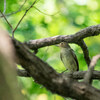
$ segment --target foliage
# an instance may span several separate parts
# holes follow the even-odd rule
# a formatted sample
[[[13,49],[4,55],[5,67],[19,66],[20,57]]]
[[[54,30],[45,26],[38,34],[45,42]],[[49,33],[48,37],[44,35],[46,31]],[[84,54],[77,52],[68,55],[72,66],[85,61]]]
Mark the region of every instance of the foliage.
[[[35,6],[30,10],[24,18],[23,20],[16,31],[15,32],[15,38],[23,42],[26,41],[36,39],[49,37],[59,35],[68,35],[73,34],[78,31],[86,27],[93,25],[99,24],[100,22],[100,17],[99,19],[100,13],[100,0],[82,0],[84,1],[78,0],[38,0],[38,1]],[[22,88],[22,93],[27,96],[28,100],[54,100],[55,97],[56,99],[57,100],[63,100],[63,98],[57,95],[53,95],[50,91],[47,91],[44,87],[40,85],[35,83],[31,78],[20,78],[18,77],[19,82]],[[51,46],[45,48],[39,49],[39,51],[37,55],[38,56],[43,60],[49,63],[57,72],[61,72],[65,70],[64,66],[60,60],[59,55],[59,48],[55,46]],[[15,27],[18,22],[21,18],[25,12],[25,8],[26,9],[32,4],[32,0],[14,0],[12,1],[8,0],[7,3],[6,14],[14,12],[20,9],[21,5],[23,5],[22,9],[23,10],[15,14],[8,16],[7,17],[7,18],[12,25],[13,26]],[[85,41],[88,47],[90,53],[90,57],[91,57],[99,53],[100,49],[100,39],[99,35],[98,37],[92,37],[85,39]],[[87,66],[84,59],[82,51],[80,47],[74,44],[71,44],[72,49],[73,48],[77,55],[79,62],[80,67],[80,71],[84,70],[83,71],[87,70]],[[100,88],[100,85],[99,87],[100,82],[98,81],[94,81],[94,86],[98,88]],[[9,32],[10,34],[11,32],[11,30],[5,21],[4,20],[5,26]],[[1,0],[0,3],[0,10],[4,11],[3,10],[3,1]],[[99,65],[100,67],[100,63],[99,61],[95,69],[98,70],[100,70]],[[24,5],[22,4],[25,3]]]

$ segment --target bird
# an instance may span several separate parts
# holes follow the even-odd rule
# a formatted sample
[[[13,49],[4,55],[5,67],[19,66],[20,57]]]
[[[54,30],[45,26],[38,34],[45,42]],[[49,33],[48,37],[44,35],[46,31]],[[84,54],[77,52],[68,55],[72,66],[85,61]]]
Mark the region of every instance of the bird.
[[[61,60],[68,71],[73,73],[74,72],[79,70],[79,66],[77,58],[73,50],[72,48],[71,50],[71,48],[67,42],[62,42],[59,44],[57,45],[59,46],[61,50],[60,51],[60,56]]]

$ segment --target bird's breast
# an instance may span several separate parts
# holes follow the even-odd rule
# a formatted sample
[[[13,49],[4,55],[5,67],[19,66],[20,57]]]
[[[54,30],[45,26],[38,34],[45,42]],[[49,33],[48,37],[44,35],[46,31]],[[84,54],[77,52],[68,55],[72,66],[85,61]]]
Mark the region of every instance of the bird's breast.
[[[77,70],[77,65],[75,60],[72,54],[71,49],[68,49],[65,48],[61,49],[61,51],[62,61],[65,67],[71,72],[73,72]]]

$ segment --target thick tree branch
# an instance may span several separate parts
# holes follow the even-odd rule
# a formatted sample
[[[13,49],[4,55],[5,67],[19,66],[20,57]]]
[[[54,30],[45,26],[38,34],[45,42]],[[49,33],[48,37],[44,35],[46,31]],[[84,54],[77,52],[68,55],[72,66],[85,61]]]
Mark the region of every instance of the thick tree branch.
[[[94,68],[98,60],[99,58],[100,60],[100,54],[97,55],[93,57],[89,66],[89,68],[87,72],[84,77],[84,82],[89,83],[89,84],[92,83],[92,79],[93,73]]]
[[[30,40],[29,42],[25,43],[25,45],[26,43],[29,48],[35,50],[33,49],[37,49],[43,47],[57,44],[64,41],[70,43],[76,43],[77,45],[77,42],[87,37],[99,35],[100,33],[100,25],[93,25],[95,26],[91,26],[81,30],[75,34],[73,35],[60,35],[52,37],[41,39],[34,40]]]
[[[63,75],[59,74],[49,65],[45,62],[40,59],[30,52],[29,53],[29,48],[28,50],[27,46],[26,46],[15,40],[13,40],[14,45],[16,50],[17,58],[18,56],[18,63],[22,65],[27,71],[31,76],[32,78],[33,76],[34,80],[40,84],[44,85],[45,87],[54,93],[56,93],[60,95],[65,97],[69,97],[74,98],[78,100],[99,100],[100,98],[100,91],[87,84],[80,82],[74,81]]]

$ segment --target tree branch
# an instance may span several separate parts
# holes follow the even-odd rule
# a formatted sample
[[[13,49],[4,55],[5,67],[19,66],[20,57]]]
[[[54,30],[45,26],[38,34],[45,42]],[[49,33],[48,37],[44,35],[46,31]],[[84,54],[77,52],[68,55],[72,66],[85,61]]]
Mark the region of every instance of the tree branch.
[[[13,28],[11,24],[9,22],[5,16],[0,9],[1,16],[2,15],[9,26],[10,26],[11,30],[13,30]]]
[[[91,84],[92,82],[93,71],[96,64],[98,60],[99,58],[100,60],[100,54],[97,55],[92,58],[92,59],[88,70],[84,77],[84,82]]]
[[[6,14],[5,15],[5,16],[9,16],[17,13],[23,10],[24,10],[26,9],[22,9],[27,0],[24,1],[24,2],[17,11]],[[2,14],[0,17],[2,18],[3,16]]]
[[[82,41],[84,40],[80,41],[79,40],[78,45],[82,48],[85,60],[88,66],[89,66],[91,60],[90,59],[88,49],[84,41]]]
[[[77,72],[79,71],[72,73],[64,73],[63,75],[67,77],[68,77],[79,80],[79,79],[83,79],[85,74],[86,74],[87,71],[85,71]],[[31,77],[27,72],[26,70],[22,70],[18,69],[17,72],[18,76],[23,77]],[[100,71],[93,71],[92,79],[100,79]]]
[[[68,77],[70,77],[74,79],[83,79],[85,74],[87,73],[87,71],[83,71],[79,72],[80,71],[72,73],[64,74],[64,75]],[[90,78],[95,79],[100,79],[100,71],[98,71],[94,70],[93,73],[92,77]]]
[[[23,19],[27,13],[33,6],[36,2],[38,0],[35,0],[32,4],[25,12],[21,19],[19,21],[15,28],[13,29],[12,25],[10,24],[5,16],[1,11],[0,9],[0,11],[2,15],[8,24],[11,28],[12,32],[12,38],[14,38],[14,33]],[[23,7],[23,4],[20,9]],[[25,0],[25,2],[24,3],[27,1]]]
[[[6,11],[6,0],[4,0],[4,8],[3,15]]]
[[[18,23],[14,29],[13,31],[13,35],[12,35],[14,39],[14,33],[21,22],[27,13],[33,6],[36,2],[38,0],[35,0],[32,4],[25,12],[21,19],[20,19]]]
[[[33,9],[34,8],[39,12],[45,15],[50,16],[54,16],[60,12],[58,10],[56,13],[52,14],[48,14],[42,11],[36,7],[34,5]],[[21,6],[17,11],[6,14],[5,15],[5,16],[9,16],[15,14],[24,10],[25,10],[27,9],[22,9],[22,8],[25,3],[22,5]],[[0,17],[3,17],[2,14]]]
[[[18,59],[18,63],[22,65],[27,72],[33,77],[36,82],[38,82],[38,83],[43,85],[53,93],[56,93],[60,95],[65,97],[69,97],[74,98],[78,100],[99,100],[100,98],[100,91],[96,89],[89,85],[82,82],[79,82],[72,80],[69,78],[63,75],[59,74],[49,65],[45,62],[40,59],[30,52],[29,53],[29,48],[28,50],[27,46],[26,46],[15,40],[13,40],[14,46],[16,50],[16,52]]]
[[[87,37],[99,35],[100,33],[100,25],[93,25],[95,26],[91,26],[81,30],[75,34],[73,35],[60,35],[52,37],[40,39],[34,40],[30,40],[29,42],[25,42],[25,45],[26,43],[29,48],[34,50],[35,49],[41,48],[47,46],[53,45],[57,44],[61,42],[76,43],[76,44],[80,41]]]

